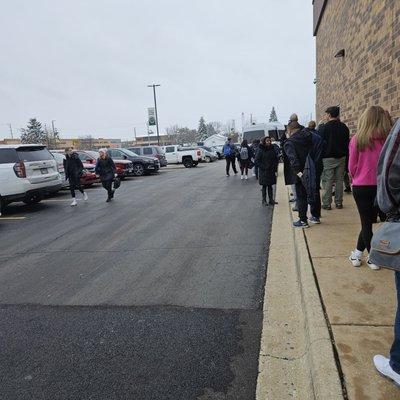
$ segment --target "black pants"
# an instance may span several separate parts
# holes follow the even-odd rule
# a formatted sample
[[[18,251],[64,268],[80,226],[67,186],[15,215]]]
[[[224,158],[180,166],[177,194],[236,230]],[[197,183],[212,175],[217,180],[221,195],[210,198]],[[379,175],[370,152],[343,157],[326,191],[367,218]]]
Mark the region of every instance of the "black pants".
[[[358,210],[361,222],[361,231],[360,231],[357,243],[357,249],[360,251],[364,251],[366,248],[369,253],[370,249],[370,245],[373,234],[372,226],[375,221],[376,223],[378,212],[379,212],[378,208],[375,204],[375,202],[377,191],[377,186],[353,186],[353,194]]]
[[[226,174],[229,175],[230,166],[232,163],[232,168],[234,173],[236,174],[237,172],[235,160],[235,156],[228,156],[230,157],[226,157]]]
[[[75,198],[75,190],[79,190],[83,195],[84,191],[80,183],[80,178],[78,177],[69,177],[69,183],[70,191],[72,198]]]
[[[241,160],[240,162],[240,166],[241,174],[244,175],[242,174],[248,175],[249,164],[249,160]]]
[[[314,196],[314,204],[313,202],[310,206],[311,215],[316,218],[320,219],[321,215],[321,200],[320,189],[321,174],[317,173],[316,180],[316,188]]]
[[[262,197],[263,201],[266,201],[266,195],[268,190],[268,194],[269,202],[273,203],[272,202],[274,201],[273,196],[273,186],[271,185],[262,185]]]
[[[307,197],[307,193],[305,188],[300,180],[299,178],[295,185],[296,190],[297,202],[296,202],[298,209],[299,219],[303,222],[308,222],[307,215],[308,204]]]
[[[108,180],[106,181],[102,181],[102,187],[106,189],[108,194],[108,198],[112,198],[113,197],[113,193],[112,186],[113,180]]]

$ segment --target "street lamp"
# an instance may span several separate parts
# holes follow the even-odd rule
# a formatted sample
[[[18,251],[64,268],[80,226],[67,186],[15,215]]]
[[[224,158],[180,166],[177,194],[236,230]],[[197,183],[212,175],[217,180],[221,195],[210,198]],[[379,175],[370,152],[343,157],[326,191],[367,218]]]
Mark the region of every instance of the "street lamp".
[[[148,85],[148,87],[153,88],[154,104],[155,107],[156,121],[157,136],[158,146],[160,143],[159,131],[158,116],[157,108],[156,93],[156,87],[162,86],[159,84],[151,84],[153,85]]]

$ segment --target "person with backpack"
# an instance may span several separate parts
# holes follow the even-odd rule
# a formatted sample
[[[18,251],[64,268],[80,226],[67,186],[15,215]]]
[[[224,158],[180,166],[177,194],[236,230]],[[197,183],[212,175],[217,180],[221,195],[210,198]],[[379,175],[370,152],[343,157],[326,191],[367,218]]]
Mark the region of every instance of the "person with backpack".
[[[99,149],[99,157],[96,163],[95,171],[100,177],[101,182],[103,187],[107,190],[107,198],[106,202],[110,202],[113,199],[115,191],[112,186],[114,181],[116,172],[116,168],[113,160],[108,154],[107,149]]]
[[[296,178],[295,187],[297,198],[297,206],[300,220],[293,222],[293,226],[307,228],[309,227],[307,215],[308,204],[310,196],[313,197],[315,186],[315,170],[309,177],[309,174],[305,174],[306,163],[307,159],[311,164],[311,161],[308,156],[312,148],[312,136],[311,132],[305,129],[301,130],[301,126],[296,121],[289,123],[288,128],[289,137],[284,143],[284,151],[288,159],[292,171]],[[303,179],[307,176],[307,180]]]
[[[259,183],[262,187],[262,206],[272,205],[279,204],[274,200],[273,193],[273,187],[276,183],[277,169],[278,169],[279,159],[273,146],[270,137],[263,137],[259,146],[258,151],[255,158],[255,165],[257,165],[259,169]],[[268,190],[268,196],[269,202],[267,202],[266,196]]]
[[[372,240],[372,244],[370,256],[373,263],[379,264],[395,271],[395,284],[397,295],[397,309],[394,324],[394,339],[390,351],[389,358],[379,354],[373,357],[373,363],[378,372],[384,376],[390,379],[398,386],[400,386],[400,256],[399,251],[400,223],[400,121],[399,119],[390,133],[382,149],[378,163],[377,174],[377,199],[379,207],[388,216],[387,221],[375,233]]]
[[[359,234],[356,247],[349,256],[349,260],[354,267],[360,267],[362,255],[366,249],[370,253],[371,243],[371,239],[373,235],[372,227],[377,218],[378,212],[378,208],[375,204],[377,192],[377,169],[379,157],[384,144],[391,128],[391,124],[390,120],[382,107],[376,106],[370,106],[364,111],[359,120],[356,135],[350,140],[349,149],[349,171],[352,178],[353,186],[353,194],[357,207],[361,223],[361,230]],[[374,270],[380,269],[378,265],[373,264],[368,257],[366,262],[369,267]]]
[[[241,180],[245,179],[246,181],[248,178],[248,171],[250,163],[252,156],[252,150],[248,144],[247,140],[245,139],[241,142],[241,146],[240,150],[238,154],[238,160],[240,165],[241,175]]]
[[[84,168],[82,162],[79,158],[78,154],[70,147],[65,149],[65,158],[63,162],[65,174],[66,179],[69,180],[69,185],[71,196],[73,200],[71,204],[72,207],[77,206],[77,202],[75,196],[75,190],[79,190],[83,195],[84,201],[88,201],[88,197],[81,185],[80,180],[84,173]]]
[[[229,177],[230,166],[232,165],[232,169],[235,175],[237,174],[237,171],[235,163],[236,157],[236,150],[231,138],[228,138],[228,139],[224,146],[223,147],[223,153],[225,157],[226,161],[226,176]]]

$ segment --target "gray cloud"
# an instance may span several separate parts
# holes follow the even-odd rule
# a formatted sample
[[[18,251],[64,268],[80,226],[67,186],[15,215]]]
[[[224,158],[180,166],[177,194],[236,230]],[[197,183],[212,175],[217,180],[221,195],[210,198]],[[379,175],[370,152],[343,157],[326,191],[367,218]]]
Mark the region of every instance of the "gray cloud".
[[[0,18],[0,46],[2,50],[0,68],[0,137],[8,135],[5,124],[11,122],[15,129],[24,125],[29,118],[35,116],[44,123],[54,119],[64,137],[89,133],[97,136],[131,138],[134,125],[143,133],[147,107],[152,106],[152,91],[145,86],[153,82],[162,84],[158,91],[159,117],[162,129],[174,123],[195,127],[201,114],[207,119],[225,121],[234,118],[239,127],[241,112],[252,113],[261,121],[275,104],[280,119],[284,120],[295,110],[302,116],[314,111],[315,100],[313,80],[315,67],[311,1],[285,0],[251,0],[246,2],[237,0],[156,0],[149,2],[134,0],[57,0],[15,0],[3,3]]]

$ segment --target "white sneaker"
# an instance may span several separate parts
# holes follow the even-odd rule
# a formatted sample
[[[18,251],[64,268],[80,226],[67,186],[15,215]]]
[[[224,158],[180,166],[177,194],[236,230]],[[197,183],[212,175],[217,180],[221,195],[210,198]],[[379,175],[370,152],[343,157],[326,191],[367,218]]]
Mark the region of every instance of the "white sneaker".
[[[368,266],[371,270],[380,270],[380,266],[378,266],[374,264],[371,261],[370,263],[369,257],[366,262]]]
[[[77,206],[77,202],[75,198],[74,198],[71,204],[71,206]]]
[[[375,355],[373,359],[374,364],[379,373],[392,380],[398,386],[400,386],[400,374],[396,373],[392,368],[390,365],[389,359],[381,355]]]
[[[349,261],[352,263],[353,267],[360,267],[362,263],[361,259],[361,255],[356,253],[356,251],[352,251],[349,257]]]
[[[83,197],[84,201],[87,201],[88,199],[87,193],[85,192],[84,191]]]
[[[242,176],[241,174],[241,180],[245,179],[244,178],[243,174]]]
[[[245,180],[248,180],[248,176],[246,174],[245,176]]]

